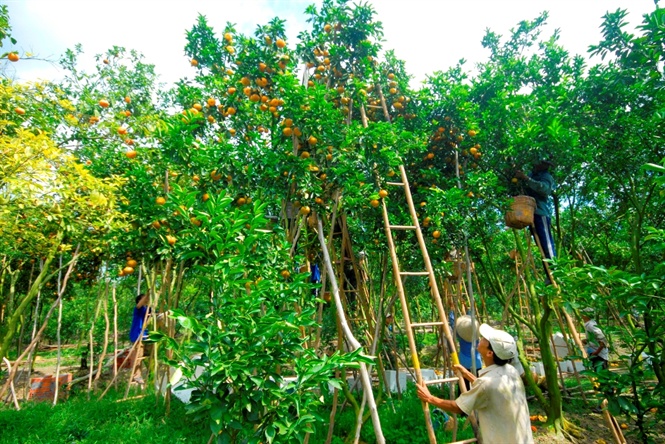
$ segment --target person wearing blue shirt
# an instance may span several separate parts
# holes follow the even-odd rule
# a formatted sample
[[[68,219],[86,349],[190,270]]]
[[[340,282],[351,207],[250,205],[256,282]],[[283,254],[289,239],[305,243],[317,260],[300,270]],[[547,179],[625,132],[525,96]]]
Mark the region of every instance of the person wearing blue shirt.
[[[458,355],[460,364],[475,376],[482,365],[481,357],[477,349],[479,338],[476,330],[476,337],[475,346],[472,344],[474,332],[477,328],[477,321],[472,320],[471,316],[467,315],[460,316],[455,322],[455,313],[450,310],[449,317],[449,322],[454,331],[459,344],[459,351]],[[475,353],[475,373],[474,370],[474,364],[472,356],[472,348]],[[470,387],[470,382],[465,380],[468,390]]]
[[[128,335],[133,344],[141,339],[141,342],[135,346],[135,350],[134,357],[138,360],[136,366],[135,373],[133,378],[134,382],[142,385],[144,382],[141,376],[141,363],[143,360],[144,353],[149,357],[151,352],[152,346],[144,343],[148,336],[147,328],[144,328],[144,323],[149,315],[149,297],[146,293],[136,296],[131,327]],[[142,331],[143,333],[141,338]]]

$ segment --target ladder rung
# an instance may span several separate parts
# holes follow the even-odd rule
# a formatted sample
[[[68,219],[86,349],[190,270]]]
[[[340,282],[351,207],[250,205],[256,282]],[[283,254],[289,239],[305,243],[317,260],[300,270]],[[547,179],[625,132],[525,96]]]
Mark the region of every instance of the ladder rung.
[[[369,108],[381,109],[382,108],[381,106],[371,105],[365,105]]]
[[[390,230],[391,229],[398,230],[414,230],[418,227],[411,225],[389,225]]]
[[[416,323],[412,323],[411,326],[413,328],[425,327],[432,326],[440,326],[444,324],[443,322],[437,321],[439,322],[434,322]]]
[[[404,183],[400,182],[386,182],[386,185],[397,186],[404,186]]]
[[[409,276],[429,276],[429,272],[425,271],[420,271],[422,272],[400,272],[400,275]]]
[[[452,378],[448,378],[429,380],[423,382],[427,385],[431,385],[444,383],[457,382],[459,381],[459,378],[455,377],[450,377]]]
[[[477,442],[477,438],[471,438],[461,441],[457,441],[449,444],[469,444]]]

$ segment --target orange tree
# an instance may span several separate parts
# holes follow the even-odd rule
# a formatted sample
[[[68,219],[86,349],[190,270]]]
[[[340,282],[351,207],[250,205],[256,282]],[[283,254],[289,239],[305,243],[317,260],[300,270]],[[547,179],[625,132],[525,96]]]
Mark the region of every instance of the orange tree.
[[[191,248],[190,237],[196,233],[197,244],[214,246],[216,233],[208,224],[227,208],[245,214],[257,201],[266,203],[258,208],[278,218],[288,241],[295,242],[299,219],[315,213],[327,221],[335,205],[351,216],[360,242],[375,240],[379,214],[369,203],[379,190],[375,184],[377,175],[383,180],[400,162],[399,154],[423,146],[401,123],[389,124],[386,113],[370,116],[369,108],[382,101],[376,83],[381,75],[392,82],[396,75],[389,70],[379,71],[375,61],[380,26],[371,22],[373,13],[369,7],[345,8],[325,2],[321,13],[310,9],[314,29],[324,33],[304,34],[295,54],[284,40],[284,23],[278,19],[258,28],[253,38],[240,35],[228,24],[219,39],[202,16],[188,35],[186,50],[196,74],[196,80],[179,82],[171,97],[172,105],[183,111],[162,120],[155,134],[173,170],[178,169],[180,179],[165,198],[164,207],[193,226],[177,231],[176,252],[183,244]],[[280,268],[283,277],[289,278],[303,256],[286,257]],[[305,231],[291,251],[302,254],[309,249],[315,238]],[[295,307],[291,302],[280,309],[305,312],[315,301],[306,297]],[[399,115],[408,102],[406,97],[397,96],[387,115]],[[303,85],[295,74],[297,53],[303,58],[306,71]],[[213,265],[209,256],[197,258],[197,271]],[[229,429],[221,429],[215,415],[212,429],[222,435],[233,432]],[[211,211],[208,206],[225,198],[222,210]],[[222,325],[231,323],[228,310],[222,310]],[[172,197],[174,192],[188,196],[186,202]],[[388,94],[396,87],[387,84]],[[194,371],[190,362],[186,371]],[[247,340],[242,334],[237,341]]]
[[[603,267],[588,267],[589,273],[585,278],[583,271],[568,267],[562,278],[570,278],[571,284],[585,289],[575,301],[581,306],[595,306],[601,314],[607,313],[609,319],[598,322],[612,323],[610,313],[618,314],[621,320],[615,327],[615,346],[618,338],[627,352],[620,355],[628,370],[623,376],[604,371],[598,376],[621,393],[630,395],[630,403],[622,395],[612,399],[613,405],[635,418],[641,439],[649,440],[651,407],[662,401],[664,372],[662,323],[656,321],[662,317],[662,231],[664,222],[662,212],[662,165],[665,152],[660,141],[664,134],[660,110],[663,99],[661,75],[655,75],[663,58],[661,29],[658,24],[664,13],[657,9],[645,16],[636,36],[626,33],[626,12],[621,10],[605,15],[602,27],[603,38],[591,51],[609,61],[592,67],[577,91],[580,117],[575,124],[586,159],[580,169],[579,197],[587,205],[580,210],[577,222],[577,240],[584,244],[590,260]],[[649,355],[648,366],[643,366],[639,359]],[[658,382],[654,385],[646,382],[650,377]]]
[[[57,254],[65,258],[65,264],[78,258],[79,254],[71,256],[71,250],[80,250],[84,255],[93,256],[101,253],[103,238],[122,224],[122,214],[116,209],[116,192],[122,181],[115,179],[101,179],[94,176],[74,157],[53,142],[54,124],[48,125],[39,109],[57,100],[47,93],[45,85],[19,85],[3,79],[0,85],[0,108],[3,115],[0,131],[1,158],[0,173],[1,201],[0,226],[6,235],[0,245],[4,259],[2,273],[10,275],[15,284],[22,275],[21,286],[12,285],[3,299],[4,315],[1,331],[0,356],[6,356],[20,321],[24,317],[37,293],[55,276],[60,268],[50,265]],[[40,259],[40,269],[34,276],[23,264]]]

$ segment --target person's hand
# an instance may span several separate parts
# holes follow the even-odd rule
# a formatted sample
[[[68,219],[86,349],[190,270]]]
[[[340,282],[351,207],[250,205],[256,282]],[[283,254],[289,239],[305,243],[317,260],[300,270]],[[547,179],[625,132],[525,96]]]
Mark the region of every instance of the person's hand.
[[[521,170],[516,170],[514,174],[516,178],[520,179],[521,180],[527,180],[528,178],[528,176]]]
[[[425,384],[416,384],[417,390],[417,394],[418,398],[425,402],[429,403],[432,396],[431,395],[428,389]]]
[[[460,364],[455,364],[453,367],[453,369],[460,372],[464,375],[468,370]]]

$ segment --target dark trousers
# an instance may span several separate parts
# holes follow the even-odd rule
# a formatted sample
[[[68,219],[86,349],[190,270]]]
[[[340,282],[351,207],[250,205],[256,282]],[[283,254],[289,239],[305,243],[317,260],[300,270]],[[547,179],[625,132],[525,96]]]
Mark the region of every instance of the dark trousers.
[[[534,217],[534,226],[530,228],[532,234],[540,244],[542,255],[543,253],[543,259],[550,259],[556,256],[556,250],[553,238],[551,232],[551,218],[543,215],[536,215]],[[546,282],[550,284],[549,274],[543,261],[543,267],[546,277]]]

